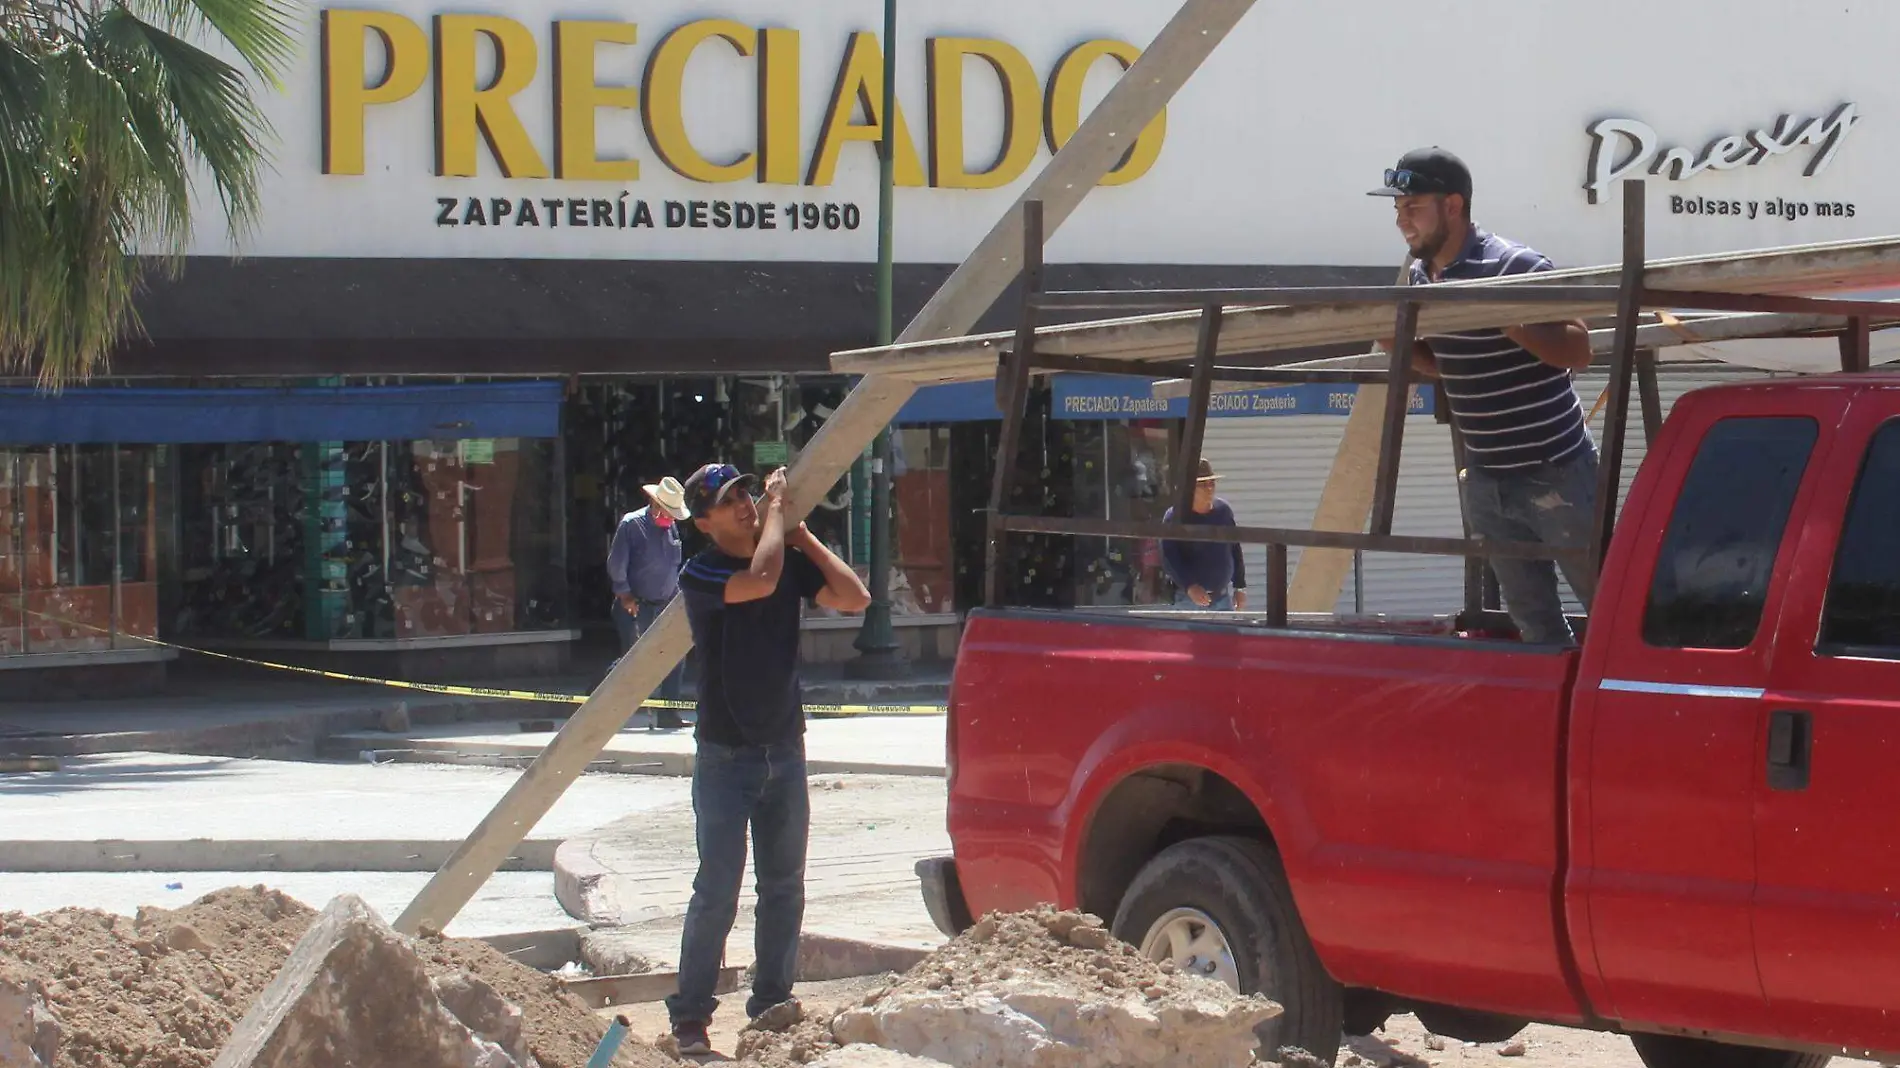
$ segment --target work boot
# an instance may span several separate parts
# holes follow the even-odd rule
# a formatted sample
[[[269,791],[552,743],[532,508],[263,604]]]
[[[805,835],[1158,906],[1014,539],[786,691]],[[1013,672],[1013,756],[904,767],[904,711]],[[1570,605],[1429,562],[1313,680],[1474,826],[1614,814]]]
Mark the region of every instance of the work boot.
[[[683,728],[687,725],[676,710],[669,708],[658,710],[656,717],[656,727],[660,729],[676,730]]]
[[[711,1047],[707,1024],[701,1021],[683,1021],[672,1025],[672,1034],[680,1054],[684,1056],[702,1056],[711,1053]]]

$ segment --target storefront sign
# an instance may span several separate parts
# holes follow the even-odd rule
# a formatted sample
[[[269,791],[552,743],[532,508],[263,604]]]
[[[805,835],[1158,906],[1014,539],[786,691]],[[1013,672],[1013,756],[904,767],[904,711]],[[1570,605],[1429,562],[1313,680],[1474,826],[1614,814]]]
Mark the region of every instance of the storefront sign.
[[[1717,136],[1697,151],[1687,147],[1660,148],[1662,143],[1653,127],[1630,118],[1603,118],[1586,129],[1592,141],[1585,187],[1589,203],[1599,203],[1602,193],[1621,179],[1644,172],[1672,182],[1686,181],[1707,170],[1723,171],[1756,166],[1773,157],[1784,155],[1806,145],[1814,149],[1802,174],[1810,178],[1824,171],[1859,118],[1856,103],[1843,103],[1824,118],[1781,115],[1771,127]],[[1678,204],[1676,214],[1699,214],[1697,210],[1683,210]],[[1741,202],[1713,201],[1718,207]],[[1732,214],[1726,209],[1706,214]]]
[[[1185,419],[1187,414],[1187,397],[1155,399],[1150,380],[1122,376],[1072,374],[1053,377],[1054,417],[1070,419]],[[1210,417],[1234,417],[1350,414],[1358,395],[1353,386],[1314,384],[1215,394],[1209,400]],[[1433,401],[1430,386],[1413,386],[1410,397],[1409,415],[1431,414]]]
[[[640,181],[644,160],[599,157],[597,121],[614,110],[638,114],[654,158],[677,175],[698,182],[830,186],[847,143],[876,143],[883,137],[882,50],[876,33],[850,32],[840,53],[804,40],[795,28],[757,28],[723,17],[690,21],[658,36],[636,85],[606,72],[630,70],[624,50],[639,43],[641,27],[631,22],[555,20],[546,53],[528,24],[501,15],[437,14],[427,27],[391,11],[333,8],[321,12],[323,174],[361,175],[390,161],[370,158],[364,129],[369,111],[413,97],[433,78],[434,175],[469,178],[481,172],[477,143],[484,143],[501,177],[626,182]],[[1084,83],[1096,63],[1108,59],[1127,70],[1140,50],[1123,41],[1096,38],[1074,46],[1056,62],[1045,83],[1021,50],[999,39],[940,36],[925,41],[928,168],[900,104],[894,112],[898,186],[973,189],[1004,187],[1026,174],[1044,140],[1054,152],[1073,135],[1081,121]],[[701,153],[688,126],[687,64],[704,49],[749,59],[755,70],[755,103],[742,119],[758,128],[752,150],[718,161]],[[966,170],[965,73],[969,59],[980,61],[1001,87],[1001,142],[991,163],[979,170]],[[807,144],[801,129],[801,64],[833,62],[838,75],[814,140]],[[1103,185],[1127,184],[1147,173],[1157,160],[1166,132],[1165,112],[1146,129]],[[552,82],[553,138],[540,144],[529,134],[515,98],[535,83],[544,65]],[[493,217],[485,198],[445,198],[439,225],[458,225],[476,209]],[[584,204],[585,220],[569,226],[604,226],[594,202]],[[525,214],[513,203],[507,216],[519,226]],[[790,213],[804,221],[803,206]]]

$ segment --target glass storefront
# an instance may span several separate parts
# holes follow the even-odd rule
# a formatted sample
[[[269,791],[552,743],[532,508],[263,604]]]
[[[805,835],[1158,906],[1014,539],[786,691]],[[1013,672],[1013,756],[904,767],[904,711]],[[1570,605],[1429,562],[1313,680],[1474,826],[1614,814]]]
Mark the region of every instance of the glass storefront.
[[[892,532],[893,564],[889,587],[893,615],[923,615],[955,612],[954,567],[950,539],[950,426],[942,424],[894,427],[891,500],[894,514]]]
[[[177,633],[186,638],[308,640],[422,638],[561,628],[568,621],[564,492],[558,442],[552,438],[186,445],[179,450],[180,602]]]
[[[1123,521],[1160,521],[1174,500],[1173,468],[1179,434],[1179,422],[1158,420],[1123,420],[1078,423],[1074,471],[1076,516]],[[1159,544],[1155,539],[1077,538],[1079,582],[1076,597],[1078,605],[1139,605],[1171,602],[1174,593],[1161,564]]]
[[[158,448],[150,446],[64,445],[29,448],[0,448],[0,655],[67,653],[145,647],[158,635],[159,606],[157,576]]]

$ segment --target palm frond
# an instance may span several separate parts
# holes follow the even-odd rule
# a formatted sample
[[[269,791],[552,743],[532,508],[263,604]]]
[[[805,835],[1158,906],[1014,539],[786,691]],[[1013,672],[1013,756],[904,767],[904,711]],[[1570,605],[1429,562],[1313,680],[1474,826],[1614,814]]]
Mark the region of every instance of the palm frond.
[[[164,138],[168,142],[181,141],[186,154],[206,164],[234,231],[245,231],[255,222],[259,206],[259,173],[264,162],[261,149],[273,139],[272,128],[252,100],[243,74],[236,68],[175,35],[143,21],[122,8],[104,15],[99,32],[105,49],[153,78],[150,89],[162,100],[168,113],[162,118],[185,136]],[[176,200],[185,207],[180,233],[189,233],[188,196]]]
[[[294,57],[294,41],[290,29],[295,23],[296,7],[285,0],[125,0],[129,9],[151,23],[187,37],[205,28],[213,31],[231,44],[253,71],[274,88],[281,88],[281,77]]]
[[[0,368],[36,367],[45,386],[93,373],[138,324],[134,300],[148,254],[165,267],[176,267],[192,231],[192,173],[198,163],[210,174],[233,230],[245,231],[256,221],[270,132],[245,71],[191,41],[211,33],[222,36],[258,77],[275,86],[291,55],[290,14],[283,0],[107,0],[90,7],[82,0],[41,0],[22,9],[34,17],[0,17]]]

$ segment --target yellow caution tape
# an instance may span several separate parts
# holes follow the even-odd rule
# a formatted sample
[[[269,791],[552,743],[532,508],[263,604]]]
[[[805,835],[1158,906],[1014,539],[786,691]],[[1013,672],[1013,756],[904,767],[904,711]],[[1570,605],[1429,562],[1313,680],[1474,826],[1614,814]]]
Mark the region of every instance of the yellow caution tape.
[[[157,646],[252,666],[329,679],[437,694],[545,703],[584,704],[592,695],[427,683],[371,677],[261,660],[129,634],[119,636]],[[946,706],[931,704],[825,704],[803,703],[806,713],[825,715],[942,715]],[[111,633],[104,628],[29,610],[28,614],[64,625],[106,634]],[[649,698],[638,707],[668,709],[695,709],[696,702],[659,700]]]

